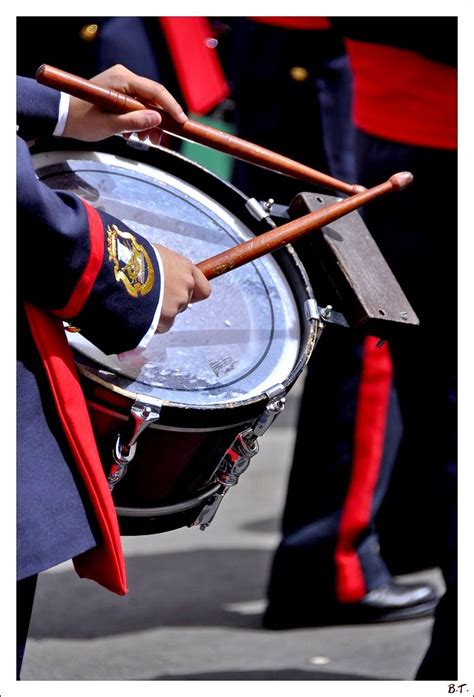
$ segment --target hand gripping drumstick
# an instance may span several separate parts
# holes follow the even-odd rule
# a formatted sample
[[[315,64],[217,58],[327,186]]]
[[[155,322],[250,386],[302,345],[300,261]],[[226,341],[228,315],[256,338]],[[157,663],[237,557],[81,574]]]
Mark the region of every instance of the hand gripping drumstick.
[[[120,113],[148,108],[159,110],[162,120],[159,128],[168,133],[215,149],[253,164],[273,170],[310,183],[320,185],[350,195],[365,191],[365,187],[355,184],[349,184],[313,169],[286,157],[232,135],[191,120],[181,124],[161,110],[151,106],[146,106],[134,98],[114,90],[101,87],[92,82],[48,65],[43,64],[37,69],[36,78],[38,82],[70,94],[107,110]]]

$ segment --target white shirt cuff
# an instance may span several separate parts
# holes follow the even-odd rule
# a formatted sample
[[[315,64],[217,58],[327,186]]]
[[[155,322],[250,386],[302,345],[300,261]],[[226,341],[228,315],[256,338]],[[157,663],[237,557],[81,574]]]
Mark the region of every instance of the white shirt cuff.
[[[61,92],[60,97],[59,110],[59,114],[57,123],[55,128],[53,132],[53,136],[60,137],[62,136],[64,131],[69,110],[70,99],[70,95],[65,93]]]
[[[152,322],[148,330],[138,345],[138,346],[133,349],[123,353],[117,354],[119,360],[124,360],[130,357],[138,355],[143,352],[156,332],[161,314],[164,292],[164,271],[161,258],[155,247],[152,248],[156,256],[161,280],[161,290],[157,308],[156,308]]]

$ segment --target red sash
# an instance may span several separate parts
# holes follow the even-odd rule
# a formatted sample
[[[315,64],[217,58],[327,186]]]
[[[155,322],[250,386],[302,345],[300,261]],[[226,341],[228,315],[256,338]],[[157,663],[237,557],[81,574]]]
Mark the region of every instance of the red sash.
[[[303,17],[297,16],[281,17],[283,16],[271,17],[263,16],[265,17],[251,17],[252,20],[257,22],[290,29],[301,30],[327,30],[331,28],[330,20],[326,17],[309,16]]]
[[[75,568],[80,577],[92,579],[114,592],[122,595],[127,592],[126,574],[116,513],[105,475],[100,460],[84,396],[80,384],[71,349],[67,341],[61,320],[26,302],[26,313],[34,340],[39,352],[63,430],[76,463],[78,471],[85,486],[100,530],[102,541],[99,546],[78,556],[74,560]]]
[[[101,535],[101,543],[96,547],[74,558],[75,568],[79,576],[94,580],[112,591],[122,595],[127,592],[126,573],[117,518],[112,498],[100,459],[87,407],[80,383],[72,352],[67,340],[61,319],[50,314],[29,303],[25,303],[27,317],[35,344],[39,352],[55,405],[61,424],[79,473],[89,497]],[[65,308],[55,313],[61,317],[73,316],[79,312],[89,296],[102,264],[104,244],[102,220],[96,210],[83,201],[89,221],[90,254],[88,262]]]
[[[367,42],[347,39],[346,44],[354,75],[354,94],[353,119],[358,128],[370,135],[415,146],[453,150],[457,149],[457,68],[438,63],[407,49]]]
[[[159,22],[165,36],[176,73],[188,110],[196,114],[204,115],[229,96],[230,91],[215,50],[207,43],[212,38],[212,31],[205,17],[160,17]]]

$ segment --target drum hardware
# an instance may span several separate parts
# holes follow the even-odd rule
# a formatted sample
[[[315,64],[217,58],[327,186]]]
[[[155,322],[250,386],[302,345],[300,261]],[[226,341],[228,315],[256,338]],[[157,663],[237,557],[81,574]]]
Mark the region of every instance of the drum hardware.
[[[254,197],[247,200],[245,205],[247,209],[256,220],[260,221],[265,220],[271,228],[275,228],[276,225],[270,216],[270,209],[268,209],[258,201]]]
[[[332,305],[327,305],[327,306],[323,308],[319,308],[322,319],[328,321],[331,317],[333,309]]]
[[[349,328],[350,326],[345,316],[341,313],[334,310],[331,305],[327,305],[327,306],[323,308],[319,308],[320,318],[323,324],[328,324],[337,325],[342,327]]]
[[[310,320],[320,320],[320,313],[319,308],[317,302],[314,298],[310,298],[305,301],[304,305],[304,309],[305,317]]]
[[[270,198],[268,200],[263,203],[263,208],[270,214],[275,203],[274,199]]]
[[[118,433],[112,454],[114,462],[107,478],[111,492],[125,474],[127,470],[128,466],[135,456],[137,445],[137,441],[140,435],[150,424],[155,422],[160,418],[161,408],[158,404],[153,406],[137,398],[131,407],[128,421],[125,429]]]
[[[322,308],[318,305],[315,299],[308,299],[305,303],[304,307],[305,315],[308,319],[313,319],[317,320],[321,326],[321,330],[326,324],[335,324],[344,327],[349,328],[349,323],[343,314],[333,310],[332,306],[328,305]]]
[[[327,288],[341,304],[344,310],[344,317],[350,328],[367,335],[388,339],[419,325],[419,320],[359,213],[355,210],[327,224],[323,224],[318,235],[313,235],[304,240],[304,245],[295,247],[304,265],[311,265],[314,277],[327,280]],[[299,220],[310,212],[327,209],[344,204],[337,196],[304,192],[297,195],[289,205],[289,214],[292,219]],[[341,323],[332,309],[331,318],[321,318],[332,323]],[[316,295],[320,291],[315,283]],[[358,196],[344,201],[352,200]]]
[[[204,531],[213,520],[225,495],[231,487],[236,486],[242,473],[246,471],[252,458],[259,452],[258,438],[264,434],[283,410],[285,406],[284,388],[279,384],[277,395],[267,405],[264,412],[259,418],[254,426],[246,429],[238,433],[232,444],[222,458],[215,476],[220,486],[206,504],[199,514],[194,524]]]
[[[219,483],[214,483],[205,488],[199,495],[187,500],[176,504],[166,505],[162,505],[158,507],[152,507],[140,508],[136,506],[132,507],[117,505],[116,508],[117,515],[120,517],[134,518],[164,518],[172,515],[184,513],[202,505],[221,488]],[[189,523],[188,526],[194,525],[196,523]]]

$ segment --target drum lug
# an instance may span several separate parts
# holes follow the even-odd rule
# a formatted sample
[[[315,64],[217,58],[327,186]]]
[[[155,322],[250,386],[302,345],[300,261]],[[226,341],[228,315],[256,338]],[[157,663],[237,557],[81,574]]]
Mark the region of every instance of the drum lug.
[[[194,524],[199,526],[201,530],[205,530],[210,524],[214,518],[224,496],[230,488],[238,483],[240,475],[247,469],[253,456],[258,453],[259,447],[252,428],[249,427],[238,434],[224,455],[219,465],[216,475],[216,479],[220,486],[219,488],[200,512]]]
[[[254,426],[253,431],[255,438],[260,437],[265,433],[272,424],[278,415],[284,410],[286,402],[286,390],[282,384],[278,384],[266,391],[269,400],[263,413],[259,418]]]
[[[126,472],[129,464],[135,455],[138,438],[145,429],[152,423],[156,421],[160,418],[161,406],[160,404],[151,405],[138,399],[136,399],[130,410],[129,418],[127,424],[122,432],[118,434],[113,450],[113,458],[114,462],[108,476],[108,482],[111,492],[116,484],[122,479]]]
[[[242,473],[248,468],[250,461],[259,451],[258,439],[270,426],[278,415],[285,407],[285,388],[280,384],[269,390],[267,396],[271,393],[273,398],[268,402],[264,412],[258,419],[254,425],[238,433],[231,446],[226,452],[219,465],[216,475],[216,479],[220,486],[200,512],[194,524],[199,526],[201,530],[205,530],[210,524],[215,516],[224,496],[231,487],[237,484]]]

